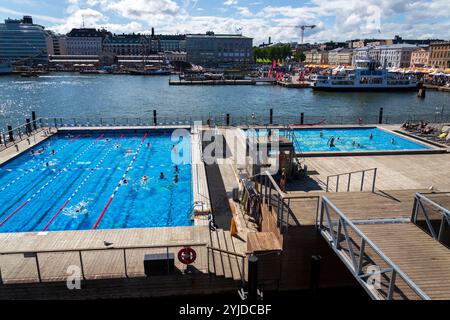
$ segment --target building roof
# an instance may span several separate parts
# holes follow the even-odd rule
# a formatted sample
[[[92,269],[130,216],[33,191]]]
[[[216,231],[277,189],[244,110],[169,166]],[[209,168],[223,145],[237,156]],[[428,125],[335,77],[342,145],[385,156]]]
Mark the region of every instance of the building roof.
[[[105,30],[97,30],[93,28],[85,28],[77,29],[75,28],[70,31],[67,35],[69,37],[104,37],[108,35],[110,35],[110,33]]]
[[[374,47],[377,49],[386,50],[394,49],[392,50],[399,49],[416,49],[419,47],[416,45],[404,43],[401,44],[386,45],[378,46]]]
[[[252,39],[252,38],[241,35],[233,34],[220,34],[209,33],[205,34],[190,34],[186,35],[186,38],[212,38],[210,37],[217,38],[223,38],[246,39]]]
[[[161,40],[184,40],[186,39],[186,35],[156,35],[155,38]]]

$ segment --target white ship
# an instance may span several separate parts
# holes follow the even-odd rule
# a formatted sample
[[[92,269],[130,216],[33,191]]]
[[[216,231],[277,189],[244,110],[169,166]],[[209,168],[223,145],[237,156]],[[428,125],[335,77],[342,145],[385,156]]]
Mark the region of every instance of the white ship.
[[[13,69],[13,68],[12,64],[8,61],[4,60],[0,60],[0,75],[7,75],[12,73]]]
[[[385,69],[376,68],[375,62],[367,60],[357,62],[358,67],[353,70],[345,69],[345,71],[334,74],[336,75],[318,76],[311,85],[314,90],[321,91],[406,91],[411,91],[419,89],[419,84],[414,76],[403,74],[392,73]]]

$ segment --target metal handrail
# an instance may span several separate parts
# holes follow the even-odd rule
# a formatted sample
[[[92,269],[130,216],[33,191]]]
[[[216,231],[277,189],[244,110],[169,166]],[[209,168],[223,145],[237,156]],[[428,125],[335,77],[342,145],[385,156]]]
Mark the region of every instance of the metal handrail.
[[[111,246],[103,248],[88,248],[70,249],[48,250],[8,251],[0,252],[0,256],[15,255],[23,254],[25,258],[34,258],[35,260],[36,270],[39,283],[43,283],[41,268],[39,261],[39,254],[73,253],[78,253],[82,279],[86,281],[85,267],[82,253],[94,252],[123,251],[123,259],[124,275],[127,279],[129,276],[127,264],[127,250],[135,250],[158,249],[165,249],[168,257],[170,248],[185,247],[203,247],[207,248],[208,243],[183,243],[181,244],[160,245],[142,246],[121,246],[117,247]],[[0,262],[0,284],[4,283],[2,268]],[[96,274],[95,277],[100,276],[107,276],[107,274],[102,274],[100,275]],[[46,281],[50,281],[47,278]]]
[[[353,275],[357,280],[372,297],[376,299],[377,295],[367,282],[363,280],[371,275],[364,274],[362,269],[366,254],[366,246],[369,246],[375,254],[385,262],[389,267],[386,269],[380,270],[380,274],[385,274],[391,271],[391,277],[389,281],[389,287],[386,299],[392,300],[397,276],[400,276],[411,289],[421,298],[425,300],[430,300],[430,297],[424,292],[393,262],[367,236],[340,210],[328,199],[324,196],[322,201],[319,225],[319,230],[324,238],[328,241],[331,247],[351,271]],[[352,245],[356,240],[351,238],[347,229],[347,226],[362,239],[359,245],[359,252],[354,252]],[[335,225],[330,215],[329,207],[338,215],[337,225],[339,231],[335,232],[334,229]],[[342,232],[348,247],[348,254],[341,249],[340,242]],[[373,260],[368,257],[366,260]],[[360,259],[357,259],[357,253]]]
[[[335,192],[339,192],[339,186],[340,178],[344,176],[348,176],[346,192],[350,192],[351,183],[351,179],[353,175],[357,174],[361,174],[361,180],[360,187],[359,191],[361,192],[364,190],[365,180],[366,173],[373,171],[371,192],[375,192],[376,187],[376,183],[378,168],[370,168],[372,169],[368,169],[355,171],[339,174],[336,174],[327,176],[326,191],[326,192],[330,192],[330,180],[333,178],[337,178],[336,183]]]
[[[208,273],[212,274],[211,273],[210,268],[210,259],[209,250],[233,256],[241,259],[241,265],[240,269],[241,277],[241,282],[244,287],[245,283],[245,262],[247,257],[244,255],[238,253],[209,246],[207,246],[207,255]],[[215,258],[213,253],[212,258],[215,270]]]
[[[418,225],[419,209],[421,209],[425,219],[427,230],[433,238],[434,239],[442,243],[445,229],[446,222],[449,227],[450,225],[450,210],[442,206],[420,193],[416,193],[415,196],[411,221],[417,225]],[[423,201],[435,209],[441,216],[441,220],[439,228],[439,232],[437,235],[435,230],[432,225],[429,213],[425,208]]]

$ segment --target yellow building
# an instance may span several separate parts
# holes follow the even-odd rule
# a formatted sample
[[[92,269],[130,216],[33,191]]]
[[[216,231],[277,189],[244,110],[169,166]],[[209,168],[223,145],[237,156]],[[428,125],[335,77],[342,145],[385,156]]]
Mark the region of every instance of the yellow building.
[[[414,68],[421,68],[426,67],[430,65],[430,49],[428,48],[420,48],[412,52],[411,57],[411,61],[410,66]]]
[[[430,46],[430,60],[429,65],[432,67],[443,69],[448,68],[450,68],[450,41],[445,41],[447,42],[442,42],[432,43]]]

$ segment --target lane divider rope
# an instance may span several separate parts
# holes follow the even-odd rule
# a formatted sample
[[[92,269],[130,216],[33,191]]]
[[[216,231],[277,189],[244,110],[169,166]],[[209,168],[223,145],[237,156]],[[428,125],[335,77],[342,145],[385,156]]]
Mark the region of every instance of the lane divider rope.
[[[6,185],[1,189],[0,188],[0,192],[2,192],[21,179],[27,175],[32,172],[38,167],[46,163],[50,158],[54,157],[57,153],[61,151],[66,147],[71,144],[81,136],[82,135],[78,135],[78,136],[71,140],[55,151],[55,153],[49,156],[45,157],[43,161],[37,164],[18,177],[16,178]]]
[[[99,169],[101,165],[106,159],[111,152],[115,147],[114,143],[113,145],[108,151],[101,159],[98,163],[89,173],[84,179],[77,187],[71,195],[64,203],[59,209],[56,213],[48,222],[42,230],[42,232],[45,232],[48,228],[69,203],[76,195],[82,188],[94,173],[95,172]],[[120,142],[124,136],[123,134],[117,141],[116,143]]]
[[[19,211],[27,204],[33,199],[39,195],[43,190],[60,176],[67,169],[73,164],[84,154],[101,139],[104,135],[103,133],[99,138],[92,143],[77,156],[68,164],[55,175],[37,191],[29,198],[19,207],[15,210],[5,219],[1,222],[0,223],[0,227],[1,227],[9,220]]]
[[[130,162],[126,170],[117,185],[109,199],[107,203],[103,209],[92,230],[96,230],[110,205],[114,198],[117,193],[122,185],[122,182],[126,177],[129,172],[132,168],[135,161],[149,133],[145,133],[144,137],[143,137],[139,146],[134,156]]]

